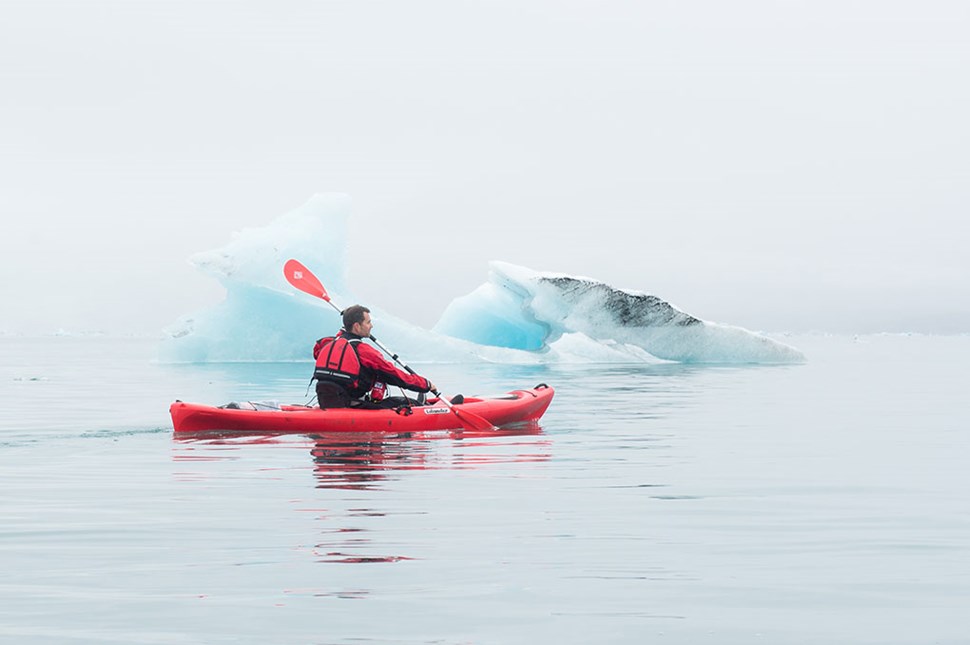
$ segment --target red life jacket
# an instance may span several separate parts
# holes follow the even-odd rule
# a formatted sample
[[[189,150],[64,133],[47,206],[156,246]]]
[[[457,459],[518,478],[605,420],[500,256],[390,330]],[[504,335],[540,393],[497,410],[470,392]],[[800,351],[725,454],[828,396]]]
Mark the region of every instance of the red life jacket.
[[[359,385],[361,366],[355,345],[361,341],[357,339],[349,340],[339,336],[322,338],[318,340],[313,349],[313,353],[316,363],[313,378],[319,380],[337,383],[351,391]]]

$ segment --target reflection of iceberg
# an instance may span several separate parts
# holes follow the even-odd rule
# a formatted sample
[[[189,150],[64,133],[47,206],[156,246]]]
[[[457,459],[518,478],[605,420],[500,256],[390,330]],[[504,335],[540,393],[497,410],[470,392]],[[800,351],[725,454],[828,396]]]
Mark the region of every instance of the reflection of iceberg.
[[[380,339],[402,355],[437,362],[489,361],[503,363],[595,362],[655,362],[666,360],[693,362],[789,362],[803,360],[798,350],[745,330],[701,321],[650,295],[618,290],[600,282],[558,274],[541,273],[494,261],[487,283],[471,294],[453,301],[432,333],[371,307],[380,322]],[[160,360],[173,362],[307,360],[313,340],[340,327],[337,314],[324,302],[294,291],[283,278],[282,264],[291,257],[302,260],[322,281],[335,302],[345,304],[357,301],[346,285],[346,233],[351,201],[344,195],[316,195],[304,205],[262,228],[242,230],[223,248],[195,255],[191,261],[202,271],[218,279],[226,289],[226,300],[212,308],[176,322],[160,349]]]

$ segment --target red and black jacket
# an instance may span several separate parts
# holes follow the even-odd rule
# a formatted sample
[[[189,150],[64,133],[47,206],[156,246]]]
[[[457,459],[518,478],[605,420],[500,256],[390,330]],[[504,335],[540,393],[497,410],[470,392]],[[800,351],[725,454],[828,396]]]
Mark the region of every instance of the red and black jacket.
[[[379,381],[417,392],[429,392],[431,385],[429,380],[416,374],[411,374],[399,369],[383,357],[380,351],[372,346],[363,342],[363,338],[341,329],[335,337],[329,337],[318,340],[314,348],[314,355],[317,361],[314,377],[323,380],[329,380],[337,383],[344,387],[352,398],[360,398],[371,391],[375,382]],[[343,378],[329,378],[326,373],[326,359],[329,353],[327,349],[336,338],[345,338],[355,352],[359,363],[359,374],[356,380]]]

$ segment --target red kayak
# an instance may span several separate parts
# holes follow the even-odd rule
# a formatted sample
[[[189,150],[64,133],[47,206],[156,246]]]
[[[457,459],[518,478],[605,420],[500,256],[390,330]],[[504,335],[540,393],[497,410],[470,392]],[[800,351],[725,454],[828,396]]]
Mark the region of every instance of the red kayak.
[[[462,403],[454,404],[455,412],[438,399],[429,399],[426,405],[388,409],[331,408],[323,409],[314,406],[284,405],[270,409],[260,405],[246,406],[256,409],[240,409],[236,407],[218,407],[176,401],[170,407],[175,433],[221,432],[230,433],[237,432],[298,433],[307,434],[340,432],[363,433],[371,432],[398,433],[461,430],[464,426],[459,417],[463,411],[479,416],[498,428],[534,426],[550,404],[554,394],[553,388],[541,383],[534,388],[514,391],[496,397],[465,397]]]

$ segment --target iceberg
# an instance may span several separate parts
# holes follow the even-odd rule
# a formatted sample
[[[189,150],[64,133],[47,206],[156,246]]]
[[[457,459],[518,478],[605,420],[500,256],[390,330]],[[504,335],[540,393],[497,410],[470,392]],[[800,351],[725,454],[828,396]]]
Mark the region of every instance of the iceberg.
[[[642,350],[645,354],[668,361],[691,363],[757,363],[800,362],[805,358],[797,349],[745,329],[701,320],[682,311],[658,297],[637,291],[618,289],[594,279],[555,273],[542,273],[496,260],[490,264],[489,281],[470,294],[452,301],[434,328],[436,332],[482,344],[536,351],[542,351],[554,346],[564,334],[579,334],[598,341]]]
[[[589,278],[541,272],[498,261],[490,263],[487,282],[471,293],[453,300],[431,331],[424,329],[368,304],[380,324],[380,340],[403,356],[421,358],[421,362],[487,362],[517,364],[610,362],[771,363],[801,362],[805,357],[794,348],[749,330],[696,319],[655,296],[616,288]],[[349,196],[341,194],[321,194],[264,227],[245,229],[234,234],[226,246],[194,255],[189,259],[201,272],[219,281],[226,290],[225,300],[205,310],[181,318],[168,328],[158,351],[161,362],[309,361],[313,341],[340,328],[339,314],[325,302],[294,290],[285,280],[281,267],[290,257],[300,260],[322,280],[333,302],[347,305],[358,301],[347,285],[347,225],[352,208]]]

